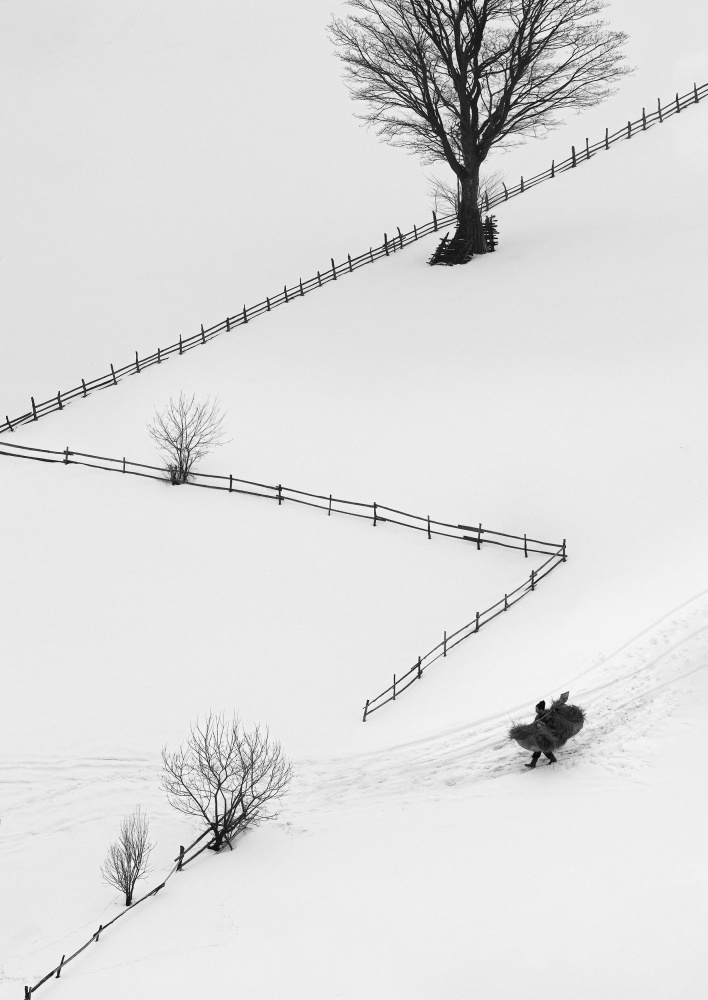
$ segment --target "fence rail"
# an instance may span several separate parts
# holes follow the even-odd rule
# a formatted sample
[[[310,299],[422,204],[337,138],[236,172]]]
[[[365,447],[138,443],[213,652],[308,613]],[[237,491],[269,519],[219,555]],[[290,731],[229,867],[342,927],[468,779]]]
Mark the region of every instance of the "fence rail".
[[[68,957],[64,953],[59,964],[46,974],[32,986],[24,985],[24,996],[26,1000],[40,987],[52,978],[59,978],[63,969],[90,945],[99,941],[100,935],[127,914],[131,912],[139,905],[149,898],[154,896],[165,887],[172,875],[181,870],[215,842],[213,839],[190,856],[190,853],[198,843],[212,832],[208,829],[201,834],[188,848],[180,847],[180,853],[173,866],[160,884],[156,886],[120,912],[106,924],[99,924],[97,931],[92,934],[90,938]]]
[[[565,540],[558,550],[536,570],[532,571],[528,579],[489,608],[482,612],[477,612],[473,620],[452,633],[444,633],[443,640],[422,657],[401,676],[393,675],[393,683],[376,697],[367,700],[363,712],[363,722],[367,721],[368,716],[390,702],[395,701],[398,696],[416,681],[422,679],[425,670],[438,660],[447,656],[448,652],[461,642],[478,632],[482,627],[510,609],[524,597],[535,590],[539,582],[567,559]]]
[[[478,551],[483,546],[497,546],[524,552],[525,557],[532,555],[552,555],[565,546],[565,542],[561,543],[544,541],[525,535],[515,535],[486,528],[480,523],[474,526],[439,521],[430,517],[406,513],[383,504],[348,500],[332,496],[302,491],[279,484],[269,485],[232,476],[194,473],[191,480],[183,485],[263,498],[275,501],[280,505],[286,502],[326,511],[328,515],[343,514],[367,520],[375,527],[381,524],[393,524],[422,532],[430,539],[434,536],[453,538],[473,543]],[[57,450],[30,447],[2,441],[0,445],[0,455],[54,464],[75,465],[157,480],[165,483],[170,481],[166,468],[131,461],[125,458],[114,458],[73,451],[68,448]]]
[[[139,374],[143,369],[162,362],[175,354],[180,355],[252,320],[349,273],[395,252],[446,225],[455,224],[455,213],[439,217],[433,211],[431,220],[403,234],[398,226],[396,235],[390,237],[384,232],[384,243],[368,250],[337,265],[332,257],[329,268],[306,280],[299,279],[297,283],[250,307],[243,306],[242,310],[207,328],[202,325],[199,332],[141,358],[136,350],[135,360],[116,369],[110,364],[110,372],[87,382],[82,377],[81,384],[38,403],[30,396],[31,410],[12,418],[6,415],[4,422],[0,422],[0,434],[61,409],[70,401],[114,385],[127,376]],[[587,138],[584,147],[572,147],[570,156],[557,162],[553,160],[550,168],[509,187],[502,183],[502,190],[492,197],[485,196],[480,207],[487,211],[590,159],[598,152],[609,149],[614,143],[628,139],[681,112],[708,94],[708,82],[682,96],[677,95],[663,107],[659,98],[656,110],[648,113],[643,107],[642,116],[610,134],[607,128],[602,139],[591,144]]]

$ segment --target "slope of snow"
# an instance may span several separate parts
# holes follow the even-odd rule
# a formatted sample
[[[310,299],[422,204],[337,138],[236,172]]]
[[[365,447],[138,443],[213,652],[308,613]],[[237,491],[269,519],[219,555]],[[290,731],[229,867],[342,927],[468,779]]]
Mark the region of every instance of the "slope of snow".
[[[295,758],[296,776],[277,823],[245,836],[233,854],[203,858],[80,955],[40,996],[181,997],[238,987],[247,997],[380,997],[546,996],[550,974],[580,997],[705,996],[708,969],[699,949],[705,918],[705,747],[708,584],[701,542],[708,528],[704,314],[706,109],[703,105],[499,210],[500,252],[457,269],[426,269],[429,240],[227,336],[18,431],[12,441],[152,460],[145,425],[154,409],[179,390],[220,396],[232,440],[202,468],[546,538],[568,538],[570,558],[530,597],[430,670],[424,680],[362,725],[360,706],[421,653],[529,574],[531,559],[345,518],[85,470],[0,458],[4,595],[0,605],[3,651],[0,997],[15,997],[119,910],[114,892],[101,886],[97,869],[122,815],[140,801],[154,820],[156,883],[193,829],[168,809],[158,788],[158,748],[179,741],[198,711],[235,708],[249,721],[266,721]],[[523,771],[525,756],[504,739],[511,719],[527,718],[535,701],[567,689],[588,711],[588,724],[554,768]]]

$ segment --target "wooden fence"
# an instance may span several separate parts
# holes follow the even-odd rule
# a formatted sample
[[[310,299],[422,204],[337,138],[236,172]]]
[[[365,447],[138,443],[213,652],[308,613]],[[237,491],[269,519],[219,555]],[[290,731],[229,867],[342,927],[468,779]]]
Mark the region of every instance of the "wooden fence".
[[[444,633],[443,640],[421,658],[405,673],[399,676],[393,675],[393,684],[375,697],[367,700],[364,708],[362,721],[366,722],[368,716],[396,698],[416,681],[422,679],[425,670],[439,659],[447,656],[448,652],[461,642],[478,632],[481,627],[507,611],[528,594],[534,591],[539,582],[568,559],[565,540],[556,552],[537,569],[532,571],[528,579],[485,611],[476,613],[473,620],[452,633]]]
[[[386,232],[382,244],[338,264],[331,257],[329,266],[314,277],[297,283],[250,307],[243,306],[241,311],[207,328],[202,325],[199,332],[141,358],[136,350],[135,360],[118,368],[110,364],[110,373],[88,381],[81,379],[81,384],[39,403],[31,396],[31,410],[12,418],[6,415],[4,422],[0,422],[0,434],[60,409],[71,400],[84,397],[89,393],[115,385],[123,378],[140,373],[143,369],[160,363],[175,354],[182,354],[222,334],[243,325],[281,305],[287,304],[304,295],[359,268],[388,256],[446,225],[454,224],[456,220],[454,213],[439,218],[434,211],[431,220],[403,234],[397,226],[396,235],[389,236]],[[708,83],[694,88],[682,97],[678,95],[663,107],[659,99],[656,111],[647,112],[643,108],[641,117],[610,134],[608,128],[601,140],[592,144],[586,138],[584,147],[572,147],[570,157],[553,163],[547,170],[526,179],[522,176],[519,183],[510,187],[502,183],[502,190],[492,197],[486,195],[480,207],[487,211],[588,160],[602,150],[609,150],[614,143],[628,139],[681,112],[708,94]]]
[[[473,544],[478,551],[482,545],[503,547],[523,551],[526,558],[531,554],[554,555],[565,543],[547,542],[529,536],[505,533],[486,528],[482,524],[470,525],[440,521],[430,517],[407,513],[376,502],[369,503],[349,500],[297,490],[280,484],[270,485],[241,479],[231,475],[215,475],[194,473],[191,480],[181,485],[269,499],[281,505],[287,502],[326,511],[328,515],[344,514],[368,521],[375,527],[384,524],[396,524],[425,534],[428,539],[437,536],[459,539]],[[169,474],[165,468],[131,461],[125,458],[112,458],[73,451],[67,448],[62,451],[24,446],[2,441],[0,445],[0,455],[62,465],[75,465],[169,482]]]
[[[188,848],[181,846],[178,857],[174,859],[175,863],[163,881],[129,906],[119,912],[117,916],[104,925],[100,924],[97,931],[93,933],[89,939],[70,955],[63,954],[60,963],[32,986],[24,985],[24,996],[26,1000],[40,987],[52,978],[59,978],[63,969],[90,945],[98,942],[101,934],[147,899],[157,895],[165,886],[174,873],[182,870],[205,850],[215,843],[213,838],[198,850],[191,854],[196,845],[211,833],[209,829],[203,832]]]

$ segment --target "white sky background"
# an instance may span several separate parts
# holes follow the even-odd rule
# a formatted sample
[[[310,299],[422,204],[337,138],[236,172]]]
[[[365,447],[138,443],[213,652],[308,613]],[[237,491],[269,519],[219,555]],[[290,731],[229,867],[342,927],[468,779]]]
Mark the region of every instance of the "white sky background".
[[[330,0],[253,4],[208,0],[199,4],[176,1],[5,0],[0,7],[0,123],[3,137],[0,256],[0,385],[3,414],[26,411],[30,393],[41,399],[126,361],[135,349],[145,352],[191,332],[326,266],[332,254],[338,260],[381,240],[384,229],[405,228],[426,217],[429,207],[426,173],[415,158],[383,144],[357,122],[325,29],[332,12],[346,9]],[[544,143],[533,143],[505,155],[499,162],[511,181],[538,171],[589,135],[597,137],[653,101],[708,78],[708,9],[696,0],[676,0],[669,17],[664,3],[617,0],[606,12],[613,26],[629,32],[628,63],[639,68],[610,102],[559,129]]]

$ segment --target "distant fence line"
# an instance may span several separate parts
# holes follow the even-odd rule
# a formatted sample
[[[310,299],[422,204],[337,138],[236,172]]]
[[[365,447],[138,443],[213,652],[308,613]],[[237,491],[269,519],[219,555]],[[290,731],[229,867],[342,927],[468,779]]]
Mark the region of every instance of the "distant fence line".
[[[32,986],[24,985],[24,996],[26,1000],[40,987],[52,978],[59,978],[63,969],[90,945],[99,941],[100,935],[104,932],[121,918],[147,899],[156,895],[164,887],[174,873],[182,870],[205,850],[215,843],[213,838],[193,854],[189,854],[197,844],[212,832],[209,828],[201,834],[189,847],[180,846],[179,856],[174,859],[175,863],[163,881],[129,906],[122,910],[114,918],[104,925],[100,924],[98,928],[85,943],[69,956],[63,955],[59,964]]]
[[[11,419],[7,414],[0,426],[0,433],[13,431],[16,427],[62,409],[67,402],[113,385],[127,376],[138,374],[145,368],[161,363],[173,354],[181,354],[239,326],[245,325],[255,318],[308,293],[357,269],[389,255],[446,225],[456,223],[455,213],[439,217],[434,211],[430,221],[403,234],[397,226],[397,234],[390,237],[384,232],[384,243],[354,257],[348,254],[346,261],[336,265],[332,257],[329,268],[306,280],[299,279],[296,284],[250,307],[243,306],[241,311],[207,328],[202,325],[199,332],[141,358],[136,350],[135,360],[116,369],[110,364],[110,373],[88,381],[81,379],[81,385],[69,390],[59,391],[49,399],[39,403],[31,396],[31,410]],[[612,133],[606,129],[604,138],[592,144],[586,139],[584,147],[572,147],[570,157],[560,161],[553,160],[550,168],[526,179],[522,176],[519,183],[510,187],[502,184],[502,190],[490,197],[486,194],[479,207],[487,211],[588,160],[600,150],[609,150],[614,143],[631,138],[700,101],[708,92],[708,82],[682,96],[678,95],[664,106],[658,99],[656,110],[648,113],[643,108],[641,117]]]
[[[281,484],[271,485],[245,480],[229,475],[217,475],[193,473],[192,480],[183,485],[264,498],[276,501],[280,505],[286,502],[327,511],[328,515],[343,514],[367,520],[375,527],[380,524],[391,523],[425,533],[430,540],[434,536],[454,538],[474,543],[478,551],[484,545],[498,546],[524,552],[525,558],[530,554],[550,555],[565,547],[565,543],[548,542],[527,536],[505,533],[486,528],[482,524],[470,525],[441,522],[430,517],[411,514],[375,502],[369,503],[354,501],[292,489]],[[76,465],[169,482],[169,474],[165,468],[141,463],[72,451],[68,447],[62,451],[18,445],[3,440],[0,444],[0,455],[56,464]]]

